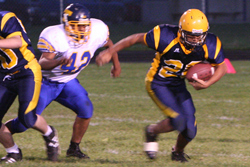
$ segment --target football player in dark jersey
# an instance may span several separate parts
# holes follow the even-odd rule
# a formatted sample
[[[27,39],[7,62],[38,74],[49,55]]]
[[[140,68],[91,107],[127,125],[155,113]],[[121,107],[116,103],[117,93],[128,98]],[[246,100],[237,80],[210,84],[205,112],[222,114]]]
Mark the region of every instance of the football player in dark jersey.
[[[185,85],[185,76],[189,68],[202,61],[206,61],[215,67],[215,73],[207,82],[195,78],[196,82],[189,82],[196,90],[204,89],[207,88],[219,80],[226,74],[227,67],[224,61],[224,56],[221,42],[219,38],[213,34],[208,32],[209,24],[207,19],[204,13],[197,9],[190,9],[182,14],[179,22],[179,26],[169,25],[168,24],[158,25],[148,32],[146,33],[139,33],[131,35],[119,41],[112,47],[100,53],[96,59],[96,63],[100,66],[110,61],[111,55],[114,53],[138,43],[148,46],[156,51],[155,57],[145,79],[146,85],[146,89],[149,95],[167,118],[156,124],[148,125],[145,130],[146,140],[144,144],[144,150],[147,156],[151,159],[155,159],[158,149],[157,136],[161,133],[166,133],[175,130],[179,132],[175,146],[173,146],[171,157],[173,161],[177,161],[184,162],[188,161],[184,149],[189,142],[196,136],[197,130],[195,115],[195,108],[190,94]]]
[[[19,104],[18,113],[18,118],[26,128],[34,128],[43,134],[47,145],[47,151],[51,156],[51,152],[53,149],[53,157],[57,159],[58,151],[58,142],[55,129],[47,124],[43,117],[36,114],[34,110],[37,105],[41,87],[42,74],[41,73],[41,68],[35,57],[33,48],[22,23],[16,16],[14,13],[7,11],[1,11],[0,14],[0,86],[0,117],[1,123],[0,136],[0,141],[7,151],[7,155],[1,159],[1,162],[12,163],[22,160],[22,152],[14,142],[11,132],[11,127],[6,127],[2,122],[4,116],[18,95]],[[50,155],[49,159],[54,160]]]

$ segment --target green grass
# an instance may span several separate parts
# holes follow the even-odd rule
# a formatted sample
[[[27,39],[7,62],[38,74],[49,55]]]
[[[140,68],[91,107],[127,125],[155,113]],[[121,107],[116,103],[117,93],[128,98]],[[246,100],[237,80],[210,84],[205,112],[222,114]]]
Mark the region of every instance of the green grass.
[[[143,135],[143,130],[146,125],[157,122],[165,118],[164,116],[147,95],[144,86],[144,77],[151,63],[122,63],[122,73],[119,78],[113,79],[109,76],[110,64],[97,68],[95,64],[90,64],[78,77],[81,83],[87,90],[95,108],[94,115],[88,130],[82,141],[81,146],[82,151],[87,152],[91,159],[86,161],[65,157],[71,136],[72,126],[75,116],[75,114],[68,109],[54,102],[46,108],[43,114],[48,123],[52,125],[58,130],[61,149],[60,162],[54,163],[46,161],[44,141],[39,133],[31,129],[23,133],[14,135],[15,141],[23,151],[23,161],[19,163],[7,166],[29,167],[30,166],[57,167],[81,167],[86,166],[97,167],[101,166],[106,167],[144,167],[149,166],[156,167],[167,166],[176,167],[180,166],[189,167],[212,167],[216,166],[221,167],[245,167],[250,166],[250,106],[249,102],[250,96],[250,65],[250,61],[231,61],[237,72],[236,74],[227,74],[217,83],[205,90],[196,91],[189,85],[187,85],[193,97],[197,112],[196,115],[198,126],[198,132],[196,137],[187,147],[185,151],[191,158],[189,162],[184,164],[177,163],[170,160],[171,147],[176,143],[177,132],[173,132],[159,135],[159,148],[158,158],[154,161],[148,160],[144,154],[143,149],[144,136]],[[15,102],[3,120],[5,121],[16,116],[18,106]],[[4,156],[5,152],[4,147],[0,146],[1,151],[0,156]]]

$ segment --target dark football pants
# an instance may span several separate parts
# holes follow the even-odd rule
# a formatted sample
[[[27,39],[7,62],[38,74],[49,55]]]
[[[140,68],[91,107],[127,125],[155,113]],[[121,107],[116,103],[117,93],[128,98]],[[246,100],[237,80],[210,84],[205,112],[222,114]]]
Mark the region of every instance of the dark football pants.
[[[190,94],[186,88],[185,82],[179,86],[167,86],[167,85],[163,83],[161,84],[157,84],[153,82],[147,81],[146,82],[146,89],[149,95],[156,104],[162,111],[166,116],[170,118],[172,126],[177,130],[182,133],[183,136],[189,141],[190,141],[196,136],[197,130],[196,122],[195,117],[195,108]]]
[[[26,128],[30,128],[33,127],[37,119],[37,118],[36,114],[34,110],[37,104],[40,92],[41,86],[41,70],[39,65],[38,67],[19,70],[21,71],[17,73],[12,75],[8,75],[1,73],[0,74],[0,117],[1,123],[4,116],[7,112],[10,107],[13,103],[16,97],[18,96],[19,107],[18,110],[18,117],[19,119]]]

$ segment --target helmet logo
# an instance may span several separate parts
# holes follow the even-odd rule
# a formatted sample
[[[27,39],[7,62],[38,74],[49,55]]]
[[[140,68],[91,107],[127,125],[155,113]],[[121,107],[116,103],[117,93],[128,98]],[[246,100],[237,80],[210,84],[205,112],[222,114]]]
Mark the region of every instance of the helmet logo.
[[[69,15],[70,17],[73,13],[73,12],[69,10],[65,9],[67,10],[64,10],[64,13]]]

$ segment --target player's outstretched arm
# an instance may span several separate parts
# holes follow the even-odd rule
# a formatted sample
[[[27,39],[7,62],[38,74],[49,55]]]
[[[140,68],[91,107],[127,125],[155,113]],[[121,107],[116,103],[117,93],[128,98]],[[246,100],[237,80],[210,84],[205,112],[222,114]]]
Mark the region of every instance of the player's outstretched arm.
[[[112,55],[111,60],[112,58],[113,66],[111,68],[111,77],[119,77],[120,73],[121,73],[121,69],[119,60],[117,52],[114,52]],[[111,39],[107,40],[109,41],[104,45],[104,47],[109,48],[113,46],[113,43]]]
[[[146,45],[144,42],[144,34],[146,33],[137,33],[139,34],[134,34],[127,37],[117,42],[117,43],[106,50],[103,51],[98,54],[96,58],[96,64],[99,66],[101,66],[107,63],[111,60],[112,56],[115,52],[118,52],[133,45],[137,43],[140,43]]]

